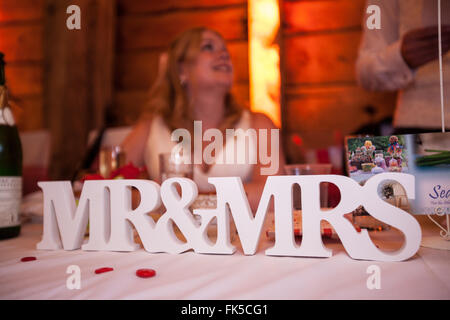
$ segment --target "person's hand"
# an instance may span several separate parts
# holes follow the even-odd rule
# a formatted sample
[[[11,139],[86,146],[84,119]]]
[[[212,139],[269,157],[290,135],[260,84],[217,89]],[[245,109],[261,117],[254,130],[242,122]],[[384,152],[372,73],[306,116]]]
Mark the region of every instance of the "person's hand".
[[[410,30],[403,37],[401,45],[401,54],[407,64],[413,69],[415,69],[433,60],[437,59],[439,54],[438,49],[438,29],[437,25],[428,27]],[[450,48],[450,25],[442,25],[442,54],[445,54]]]

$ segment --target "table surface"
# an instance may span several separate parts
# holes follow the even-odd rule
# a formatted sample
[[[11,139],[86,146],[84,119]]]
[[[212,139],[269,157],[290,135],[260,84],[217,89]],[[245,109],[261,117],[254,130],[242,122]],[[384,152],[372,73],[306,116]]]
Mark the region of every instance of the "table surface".
[[[325,246],[333,251],[333,256],[328,258],[273,257],[264,255],[265,250],[274,244],[262,233],[258,252],[252,256],[244,256],[237,237],[234,241],[238,251],[233,255],[210,255],[196,254],[190,251],[179,255],[165,254],[150,254],[141,249],[131,253],[70,251],[43,251],[35,249],[42,236],[42,224],[25,224],[18,238],[0,241],[0,299],[190,299],[223,299],[227,300],[294,299],[450,299],[450,251],[440,250],[421,247],[415,256],[407,261],[393,262],[358,261],[350,258],[338,239],[324,239]],[[396,230],[371,232],[371,239],[382,249],[390,250],[401,247],[402,237]],[[81,289],[68,290],[66,283],[71,274],[66,273],[70,265],[78,265],[81,271]],[[367,282],[370,275],[366,271],[371,264],[380,267],[381,289],[368,289]],[[156,270],[157,276],[145,279],[137,277],[135,271],[141,268],[150,268]],[[422,219],[421,224],[424,236],[438,233],[438,229]],[[102,267],[113,267],[114,271],[96,275],[95,270]],[[21,262],[21,257],[36,256],[36,261]]]

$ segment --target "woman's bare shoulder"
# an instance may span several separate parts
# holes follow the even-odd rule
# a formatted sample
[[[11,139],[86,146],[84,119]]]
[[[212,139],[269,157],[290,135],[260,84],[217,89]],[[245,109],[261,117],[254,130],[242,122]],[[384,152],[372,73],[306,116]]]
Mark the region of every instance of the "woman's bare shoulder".
[[[155,118],[155,116],[151,114],[145,114],[141,115],[134,125],[132,130],[136,133],[144,134],[146,135],[149,133],[152,123]]]
[[[273,122],[266,114],[259,112],[251,112],[251,116],[252,128],[258,129],[261,128],[273,129],[277,128]]]

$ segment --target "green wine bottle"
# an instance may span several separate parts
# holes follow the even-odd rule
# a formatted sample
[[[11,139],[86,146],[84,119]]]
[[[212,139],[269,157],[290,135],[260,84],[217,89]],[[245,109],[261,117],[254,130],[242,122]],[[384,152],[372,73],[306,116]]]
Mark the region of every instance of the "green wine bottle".
[[[22,150],[19,133],[14,121],[13,116],[8,104],[8,94],[5,82],[4,56],[0,51],[0,240],[19,236],[21,227],[19,217],[20,204],[22,197]]]

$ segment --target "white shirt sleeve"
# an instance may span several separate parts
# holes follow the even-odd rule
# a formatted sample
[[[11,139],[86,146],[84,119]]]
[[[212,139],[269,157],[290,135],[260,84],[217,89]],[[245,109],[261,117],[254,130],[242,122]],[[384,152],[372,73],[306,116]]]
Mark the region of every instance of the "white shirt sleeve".
[[[361,86],[368,90],[379,91],[396,91],[404,88],[414,80],[414,73],[406,63],[403,58],[400,50],[401,44],[401,40],[399,36],[399,13],[398,0],[368,0],[366,3],[366,8],[370,5],[379,5],[381,14],[381,29],[368,30],[366,22],[367,16],[366,14],[363,24],[364,31],[362,40],[359,51],[359,55],[356,64],[356,72],[358,81]]]

